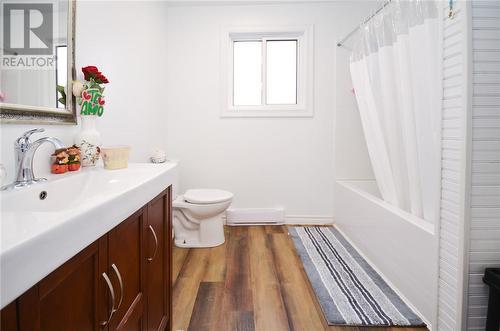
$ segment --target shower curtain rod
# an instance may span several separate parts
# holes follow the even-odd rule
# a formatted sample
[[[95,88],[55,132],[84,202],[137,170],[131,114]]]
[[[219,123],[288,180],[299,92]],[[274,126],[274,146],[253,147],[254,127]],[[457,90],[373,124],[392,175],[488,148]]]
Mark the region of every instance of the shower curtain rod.
[[[370,16],[367,18],[359,25],[349,33],[341,40],[337,43],[337,47],[345,47],[344,43],[361,28],[362,25],[367,23],[368,22],[381,11],[388,5],[393,1],[391,0],[387,0],[385,3]]]

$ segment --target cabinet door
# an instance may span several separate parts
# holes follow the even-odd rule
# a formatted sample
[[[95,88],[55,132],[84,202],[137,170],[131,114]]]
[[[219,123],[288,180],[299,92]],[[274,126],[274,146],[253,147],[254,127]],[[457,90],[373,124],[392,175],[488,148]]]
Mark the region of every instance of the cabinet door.
[[[103,330],[99,324],[106,320],[108,312],[107,286],[102,276],[106,266],[106,238],[101,238],[86,248],[53,272],[21,296],[18,300],[18,325],[20,331],[29,331],[33,330],[46,331],[74,331]]]
[[[143,315],[145,311],[144,284],[145,279],[144,275],[145,261],[143,240],[145,223],[145,210],[141,209],[120,224],[108,233],[108,270],[113,286],[116,290],[116,301],[115,308],[117,309],[110,323],[109,327],[110,331],[117,330],[144,330],[146,323]]]
[[[147,263],[147,327],[148,331],[153,331],[169,329],[170,308],[171,260],[171,198],[170,187],[161,194],[150,202],[147,207],[147,255],[146,259]]]
[[[0,313],[0,330],[3,331],[16,331],[18,330],[17,321],[17,308],[16,301],[14,301],[3,308]]]

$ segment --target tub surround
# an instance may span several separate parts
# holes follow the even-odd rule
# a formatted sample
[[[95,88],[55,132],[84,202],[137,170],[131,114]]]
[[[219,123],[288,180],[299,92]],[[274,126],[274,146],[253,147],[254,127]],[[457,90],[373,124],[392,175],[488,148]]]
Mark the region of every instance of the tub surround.
[[[76,254],[115,227],[167,188],[177,183],[177,163],[169,162],[164,164],[130,164],[129,168],[107,172],[100,167],[84,170],[77,173],[51,176],[46,183],[34,185],[28,188],[1,193],[2,212],[0,259],[1,279],[0,290],[2,294],[0,303],[2,308]],[[47,196],[43,202],[39,197],[42,191],[47,191]]]
[[[437,237],[434,229],[434,225],[410,214],[391,205],[381,199],[375,181],[337,181],[335,185],[336,205],[336,212],[335,225],[351,243],[377,271],[384,279],[398,294],[423,320],[431,328],[435,317],[437,278]]]

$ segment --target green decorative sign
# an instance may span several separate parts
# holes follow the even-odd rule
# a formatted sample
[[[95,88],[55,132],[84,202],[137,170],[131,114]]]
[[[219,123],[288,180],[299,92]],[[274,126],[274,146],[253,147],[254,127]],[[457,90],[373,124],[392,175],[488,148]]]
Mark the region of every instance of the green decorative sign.
[[[82,100],[81,109],[81,115],[96,115],[101,116],[103,115],[104,107],[105,102],[104,97],[99,89],[95,88],[90,88],[83,91],[81,96]]]

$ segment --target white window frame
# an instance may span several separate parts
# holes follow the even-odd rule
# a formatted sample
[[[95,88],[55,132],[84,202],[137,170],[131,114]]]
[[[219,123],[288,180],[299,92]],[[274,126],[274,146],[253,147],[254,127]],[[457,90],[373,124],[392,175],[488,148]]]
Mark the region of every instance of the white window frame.
[[[223,27],[221,35],[221,74],[222,108],[221,117],[313,117],[313,25],[305,26],[250,27]],[[297,40],[297,104],[235,106],[233,100],[233,45],[235,41],[254,40]],[[266,82],[266,66],[264,61],[262,79],[263,83],[262,88],[263,94],[267,93]],[[263,61],[266,60],[266,47],[263,47]]]

